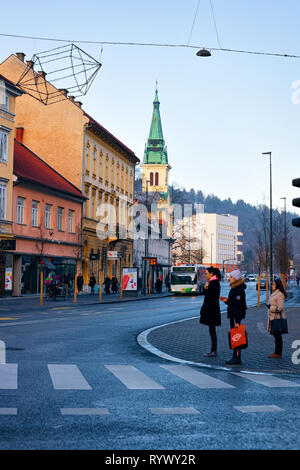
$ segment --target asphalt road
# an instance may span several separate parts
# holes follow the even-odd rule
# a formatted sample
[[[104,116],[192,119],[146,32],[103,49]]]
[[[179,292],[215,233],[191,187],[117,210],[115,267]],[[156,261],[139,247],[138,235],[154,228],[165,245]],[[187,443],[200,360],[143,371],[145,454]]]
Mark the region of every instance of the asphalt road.
[[[169,297],[155,300],[64,308],[63,303],[41,309],[29,306],[25,301],[12,311],[0,305],[0,339],[6,344],[6,364],[0,364],[0,449],[105,449],[116,450],[187,449],[300,449],[299,429],[300,409],[299,394],[300,378],[288,378],[287,383],[262,384],[229,372],[210,371],[165,360],[151,354],[137,344],[137,337],[143,331],[154,326],[198,315],[203,297]],[[248,288],[248,303],[255,302],[256,294],[254,285]],[[227,284],[222,290],[228,292]]]

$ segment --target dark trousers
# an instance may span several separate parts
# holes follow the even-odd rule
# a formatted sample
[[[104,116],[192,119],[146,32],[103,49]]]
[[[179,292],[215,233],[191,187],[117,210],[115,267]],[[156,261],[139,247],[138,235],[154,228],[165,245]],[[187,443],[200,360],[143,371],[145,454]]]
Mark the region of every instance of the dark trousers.
[[[241,356],[241,349],[239,348],[235,348],[233,351],[233,357],[237,357],[240,358]],[[236,323],[234,319],[230,318],[230,327],[231,329],[234,328],[234,327]],[[238,324],[241,324],[241,320],[240,323]]]
[[[282,336],[279,332],[278,334],[274,335],[275,341],[275,354],[280,355],[281,357],[282,353],[283,345]]]
[[[215,325],[209,325],[209,331],[211,338],[211,352],[216,352],[217,350],[217,340],[216,329]]]

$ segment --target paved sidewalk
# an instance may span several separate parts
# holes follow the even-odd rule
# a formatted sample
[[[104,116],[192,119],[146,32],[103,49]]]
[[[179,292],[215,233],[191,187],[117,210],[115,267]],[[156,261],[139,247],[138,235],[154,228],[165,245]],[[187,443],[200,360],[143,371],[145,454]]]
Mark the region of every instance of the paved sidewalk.
[[[273,373],[289,373],[300,374],[300,365],[292,363],[292,354],[296,355],[296,349],[292,349],[292,344],[295,340],[299,341],[297,348],[299,350],[298,359],[300,358],[300,307],[290,307],[286,306],[286,316],[288,323],[289,334],[283,336],[283,352],[282,359],[271,359],[267,356],[274,352],[274,337],[267,332],[267,310],[266,306],[259,308],[254,307],[249,308],[244,322],[248,336],[248,348],[242,351],[242,365],[230,367],[224,362],[232,357],[232,352],[229,348],[228,336],[229,324],[226,310],[222,314],[222,325],[217,328],[218,348],[218,358],[205,358],[204,354],[210,351],[210,339],[208,327],[199,323],[199,317],[185,320],[154,328],[144,333],[142,345],[154,353],[163,357],[170,356],[179,360],[215,368],[224,368],[228,370]]]
[[[99,299],[99,294],[93,294],[85,293],[77,296],[77,303],[74,303],[73,297],[59,298],[59,297],[54,300],[51,299],[47,301],[45,296],[43,300],[43,307],[54,306],[62,306],[87,305],[102,304],[133,301],[144,300],[149,300],[157,298],[167,297],[172,295],[166,290],[159,294],[155,293],[148,295],[144,295],[139,292],[137,296],[127,296],[124,293],[122,299],[120,298],[120,294],[107,294],[103,293],[101,302]],[[27,307],[40,307],[40,294],[36,295],[26,295],[19,297],[13,297],[9,296],[0,298],[0,311],[2,307],[14,308],[15,306],[19,306],[25,302]]]

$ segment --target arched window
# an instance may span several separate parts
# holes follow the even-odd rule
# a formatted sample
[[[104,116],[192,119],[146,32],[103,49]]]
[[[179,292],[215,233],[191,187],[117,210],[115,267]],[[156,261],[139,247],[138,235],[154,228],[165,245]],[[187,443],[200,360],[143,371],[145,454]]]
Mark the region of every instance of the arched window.
[[[150,185],[153,186],[153,172],[151,172],[150,175]]]
[[[157,171],[155,174],[155,186],[158,186],[159,184],[159,174]]]
[[[85,165],[87,174],[89,173],[89,169],[90,163],[89,159],[90,151],[90,147],[89,142],[86,147],[86,151],[85,160],[86,158]]]

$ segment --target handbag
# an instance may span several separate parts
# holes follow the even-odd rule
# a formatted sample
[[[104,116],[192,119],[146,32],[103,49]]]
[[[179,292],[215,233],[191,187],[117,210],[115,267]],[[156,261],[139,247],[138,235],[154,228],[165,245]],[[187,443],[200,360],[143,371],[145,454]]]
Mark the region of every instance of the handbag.
[[[277,319],[271,320],[270,325],[271,323],[271,333],[272,335],[281,334],[288,334],[288,329],[287,320],[284,318],[279,318],[281,319]],[[277,312],[280,313],[281,316],[281,312]]]
[[[248,342],[247,333],[245,329],[245,325],[234,326],[229,332],[228,335],[229,341],[229,345],[230,349],[235,349],[237,348],[242,349],[246,349],[248,346]]]

